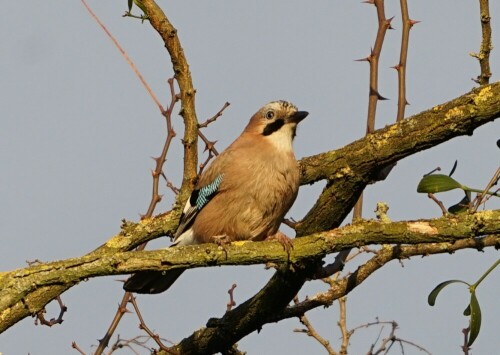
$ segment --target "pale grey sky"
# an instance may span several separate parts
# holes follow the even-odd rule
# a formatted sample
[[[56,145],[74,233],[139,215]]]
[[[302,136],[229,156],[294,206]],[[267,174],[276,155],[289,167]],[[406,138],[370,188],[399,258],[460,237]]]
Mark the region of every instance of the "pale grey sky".
[[[122,57],[78,1],[6,1],[0,28],[0,85],[2,128],[0,132],[0,222],[2,226],[1,271],[25,266],[25,260],[54,260],[83,255],[117,233],[122,219],[137,220],[146,210],[150,199],[152,159],[161,149],[166,131],[163,118]],[[260,1],[245,2],[223,1],[158,1],[178,30],[193,75],[199,121],[213,115],[228,100],[231,104],[222,117],[205,131],[221,151],[238,135],[251,115],[262,105],[274,99],[288,99],[311,114],[300,125],[294,149],[298,158],[345,145],[364,134],[368,87],[368,65],[353,61],[368,54],[376,33],[375,9],[358,1]],[[348,297],[348,327],[353,327],[376,319],[396,321],[400,324],[399,336],[424,346],[434,354],[458,353],[467,319],[461,315],[469,292],[455,285],[444,291],[434,308],[427,306],[427,295],[437,283],[455,277],[474,282],[498,257],[498,251],[467,251],[406,261],[403,268],[396,262],[381,269]],[[479,72],[478,62],[467,54],[480,48],[480,28],[477,1],[409,1],[410,16],[423,22],[412,29],[408,65],[408,116],[470,91]],[[447,173],[457,158],[459,162],[454,177],[468,186],[484,187],[498,166],[500,121],[478,129],[472,137],[461,137],[400,162],[387,180],[366,189],[365,216],[372,219],[376,201],[387,201],[392,220],[439,217],[440,211],[426,196],[415,193],[420,176],[440,165]],[[178,341],[226,310],[227,289],[236,282],[235,299],[239,304],[255,293],[273,273],[260,266],[196,269],[185,273],[167,293],[155,296],[137,297],[149,326],[167,339]],[[122,295],[120,276],[90,280],[62,295],[69,309],[63,324],[50,328],[33,325],[33,319],[25,319],[0,336],[1,354],[69,354],[72,340],[88,353],[106,331]],[[164,104],[169,101],[166,79],[172,76],[170,60],[157,33],[146,23],[122,17],[128,2],[88,0],[90,5],[119,40]],[[240,342],[240,348],[250,354],[320,354],[325,352],[314,340],[291,331],[301,325],[294,319],[267,326]],[[386,39],[380,67],[380,93],[391,100],[379,102],[378,128],[393,122],[396,114],[396,72],[389,68],[398,62],[401,30],[399,1],[387,1],[387,15],[396,17]],[[483,326],[473,349],[473,354],[494,354],[500,346],[498,331],[500,315],[497,269],[477,290],[483,313]],[[337,304],[328,309],[311,311],[310,318],[320,333],[335,346],[339,344]],[[491,59],[494,82],[498,79],[500,58],[499,25],[500,3],[491,1],[494,49]],[[289,215],[299,220],[310,207],[323,185],[303,188]],[[164,169],[167,176],[180,186],[181,144],[176,140]],[[352,338],[351,354],[366,353],[378,332],[361,331]],[[126,315],[116,333],[125,338],[140,334],[135,315]],[[169,209],[174,196],[164,187],[165,198],[156,213]],[[325,287],[316,281],[301,291],[301,298]],[[439,196],[449,205],[462,198],[458,191]],[[177,116],[173,123],[181,138],[182,122]],[[487,208],[500,208],[499,201],[490,201]],[[405,347],[405,354],[419,354],[414,348]],[[48,315],[53,317],[57,308],[51,304]],[[167,245],[165,239],[152,245]]]

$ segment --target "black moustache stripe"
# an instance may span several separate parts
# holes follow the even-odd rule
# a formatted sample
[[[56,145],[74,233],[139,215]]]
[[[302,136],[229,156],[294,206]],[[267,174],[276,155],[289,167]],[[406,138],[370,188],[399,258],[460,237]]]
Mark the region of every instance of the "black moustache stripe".
[[[282,127],[283,127],[285,123],[284,119],[277,119],[277,120],[271,123],[267,124],[263,131],[263,135],[266,136],[268,136],[277,131]]]

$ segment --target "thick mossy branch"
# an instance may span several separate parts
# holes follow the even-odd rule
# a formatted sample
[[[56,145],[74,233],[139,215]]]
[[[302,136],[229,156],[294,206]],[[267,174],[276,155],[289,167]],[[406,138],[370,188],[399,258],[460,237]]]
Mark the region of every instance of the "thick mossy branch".
[[[270,262],[285,264],[289,258],[279,242],[235,242],[228,246],[225,251],[212,244],[174,248],[156,251],[128,252],[116,252],[116,236],[111,248],[106,251],[96,251],[82,257],[41,264],[0,274],[0,331],[3,331],[21,319],[40,310],[53,298],[65,290],[81,281],[92,277],[133,273],[140,270],[165,270],[177,267],[203,267],[219,265],[237,265],[260,264]],[[306,260],[353,247],[372,244],[388,244],[397,243],[408,244],[442,242],[447,242],[490,234],[500,234],[500,211],[483,211],[475,214],[456,217],[443,217],[435,220],[406,222],[382,223],[375,221],[366,221],[334,230],[315,234],[293,240],[294,248],[290,255],[290,262],[294,265]],[[289,280],[281,279],[295,290],[305,281],[299,281],[314,270],[311,265],[307,267],[292,267],[293,271],[278,272],[274,278],[292,277]],[[262,289],[263,294],[273,286]],[[129,240],[126,245],[130,246]]]
[[[500,235],[493,235],[478,239],[476,238],[463,239],[452,242],[436,243],[430,243],[410,245],[384,245],[380,251],[367,262],[359,266],[357,270],[346,278],[339,279],[332,283],[330,287],[327,291],[319,293],[295,305],[287,307],[281,313],[276,313],[268,319],[266,323],[279,321],[285,319],[299,316],[312,309],[322,306],[330,306],[335,300],[346,295],[353,289],[360,284],[376,271],[392,260],[399,260],[411,258],[413,256],[424,256],[445,253],[452,253],[459,250],[467,248],[474,248],[480,250],[492,246],[500,249],[499,239]]]
[[[236,308],[228,312],[221,319],[210,319],[205,328],[199,329],[171,349],[176,353],[185,354],[207,354],[223,352],[235,343],[252,332],[260,329],[266,324],[280,321],[288,318],[302,316],[305,312],[318,307],[331,305],[333,301],[346,295],[376,271],[392,260],[408,258],[412,256],[445,253],[449,253],[466,248],[475,248],[479,250],[492,246],[500,249],[500,234],[479,239],[475,238],[462,239],[449,243],[430,243],[410,245],[384,245],[379,252],[350,275],[334,282],[326,292],[320,293],[293,306],[288,306],[285,300],[289,300],[297,294],[290,294],[301,289],[305,279],[315,272],[313,265],[293,269],[277,271],[273,278],[258,294]],[[280,283],[287,287],[279,287]]]
[[[327,185],[315,204],[298,226],[297,235],[299,236],[333,228],[339,225],[352,208],[359,195],[366,185],[375,181],[378,172],[383,168],[413,154],[430,148],[455,137],[473,134],[474,129],[494,120],[500,116],[500,81],[496,83],[479,88],[446,103],[437,106],[379,130],[340,149],[305,158],[300,161],[302,174],[301,184],[310,184],[323,179],[327,179]]]

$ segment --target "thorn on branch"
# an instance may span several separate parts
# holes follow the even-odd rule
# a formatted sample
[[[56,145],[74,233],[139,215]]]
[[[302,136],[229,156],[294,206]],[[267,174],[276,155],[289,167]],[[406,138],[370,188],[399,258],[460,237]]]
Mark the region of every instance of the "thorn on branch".
[[[216,143],[219,141],[216,140],[214,141],[208,141],[206,142],[204,152],[209,151],[213,151],[214,148]]]
[[[371,62],[371,58],[372,60],[371,56],[367,56],[367,57],[359,59],[353,60],[356,61],[361,62],[365,61],[367,62]]]
[[[208,150],[217,156],[219,154],[215,147],[215,143],[218,141],[209,141],[207,137],[200,131],[198,131],[198,134],[199,136],[205,144],[206,148],[205,151]]]
[[[391,30],[395,29],[393,28],[391,23],[392,23],[393,18],[394,20],[394,16],[390,18],[385,20],[385,24],[387,28],[388,29],[393,29]]]
[[[414,20],[410,19],[409,22],[410,26],[410,30],[413,26],[414,25],[422,22],[418,20]]]
[[[373,96],[377,96],[377,99],[380,100],[388,100],[388,98],[383,97],[378,91],[372,88],[370,88],[370,96],[375,95]]]

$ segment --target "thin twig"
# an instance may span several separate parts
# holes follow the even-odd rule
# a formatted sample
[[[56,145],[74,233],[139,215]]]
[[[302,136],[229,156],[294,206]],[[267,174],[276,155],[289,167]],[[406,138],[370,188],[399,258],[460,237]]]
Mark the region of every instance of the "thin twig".
[[[60,310],[59,314],[57,318],[51,318],[51,319],[47,321],[44,316],[45,312],[46,313],[45,309],[42,310],[37,313],[36,316],[35,324],[37,325],[39,320],[41,325],[45,325],[46,326],[51,327],[56,324],[62,324],[63,320],[63,316],[64,314],[67,310],[67,308],[63,303],[60,296],[57,296],[56,299],[59,305],[60,309]]]
[[[79,352],[82,355],[86,355],[86,354],[77,344],[77,343],[73,341],[72,344],[72,348]]]
[[[369,102],[368,108],[366,133],[372,133],[374,130],[377,105],[379,100],[385,100],[385,98],[380,95],[378,88],[378,75],[379,61],[386,32],[388,29],[392,29],[391,24],[392,18],[387,19],[385,15],[384,0],[374,0],[373,4],[375,5],[377,11],[378,25],[378,29],[377,34],[373,48],[367,59],[370,65]]]
[[[206,159],[203,163],[201,163],[199,167],[198,176],[200,176],[205,168],[213,157],[217,156],[219,153],[215,147],[216,142],[218,141],[210,141],[201,131],[197,131],[199,136],[205,144],[205,151],[208,151],[208,155]]]
[[[116,350],[120,350],[124,348],[129,348],[135,354],[139,355],[139,353],[134,349],[133,344],[141,348],[146,349],[151,352],[151,349],[148,343],[151,339],[151,337],[143,335],[139,336],[135,336],[134,338],[128,339],[122,339],[119,334],[116,340],[110,348],[110,350],[107,355],[113,354]]]
[[[410,31],[413,25],[420,21],[410,20],[408,10],[407,0],[400,0],[400,4],[402,17],[402,26],[403,24],[401,42],[400,57],[399,64],[393,67],[398,73],[398,108],[396,121],[400,121],[404,118],[406,105],[408,105],[406,94],[406,77],[407,59],[409,40]]]
[[[313,338],[325,348],[329,355],[336,355],[338,354],[331,346],[328,340],[322,337],[315,329],[312,325],[309,320],[305,315],[300,315],[302,316],[298,317],[300,322],[305,326],[305,329],[294,329],[294,332],[300,333],[304,333]],[[293,300],[295,304],[299,303],[297,295]]]
[[[175,105],[178,100],[178,96],[175,92],[174,81],[172,78],[168,80],[171,96],[171,101],[167,109],[162,111],[162,115],[165,117],[167,126],[167,136],[161,153],[159,157],[155,158],[156,166],[152,173],[153,180],[152,195],[150,203],[146,214],[142,216],[142,219],[151,217],[157,205],[161,200],[161,196],[159,193],[159,178],[163,173],[163,166],[172,140],[175,136],[175,132],[172,127],[171,120],[171,116]],[[96,350],[95,355],[100,355],[108,345],[111,338],[123,316],[127,311],[127,304],[132,296],[131,292],[125,292],[114,318],[104,336],[99,342],[98,348]],[[144,250],[147,243],[142,243],[136,250]]]
[[[139,328],[145,331],[156,343],[160,348],[160,349],[165,351],[170,354],[176,354],[178,353],[174,351],[165,345],[163,344],[162,339],[159,335],[154,333],[146,324],[141,314],[138,306],[136,300],[134,296],[130,297],[129,301],[132,305],[135,311],[140,323]]]
[[[476,197],[476,200],[472,210],[473,213],[476,212],[480,205],[490,197],[486,192],[488,192],[492,186],[493,186],[498,183],[498,182],[500,178],[500,167],[499,167],[487,185],[483,192]]]
[[[448,212],[446,208],[443,203],[434,196],[434,194],[430,193],[427,194],[428,198],[432,199],[440,208],[442,212],[443,216],[448,214]]]
[[[218,141],[210,141],[199,129],[198,135],[202,140],[205,144],[205,151],[208,151],[208,155],[205,161],[199,165],[198,176],[200,176],[205,168],[213,157],[217,156],[219,153],[215,147],[215,143]],[[208,119],[203,123],[198,125],[198,128],[203,128],[207,127],[210,123],[215,122],[218,117],[222,116],[223,112],[230,104],[228,101],[223,106],[215,115]]]
[[[234,300],[234,291],[237,286],[236,284],[233,284],[229,290],[228,291],[229,297],[229,301],[227,304],[227,311],[230,311],[235,305],[236,307],[236,303]]]
[[[387,19],[385,15],[384,0],[374,0],[372,1],[365,1],[366,3],[375,5],[377,11],[378,25],[378,29],[374,46],[369,56],[361,60],[369,62],[370,68],[369,91],[368,107],[366,133],[368,134],[373,132],[375,128],[375,119],[378,100],[385,100],[385,98],[380,95],[378,88],[378,74],[379,60],[385,36],[387,29],[392,28],[391,23],[392,19]],[[355,220],[362,217],[363,193],[361,193],[356,204],[355,203],[353,214],[353,220]]]
[[[94,354],[95,355],[100,355],[108,345],[110,340],[120,321],[124,314],[129,312],[126,306],[131,296],[133,295],[129,292],[125,292],[125,293],[119,305],[112,322],[109,327],[102,339],[98,340],[99,344]]]
[[[470,349],[468,345],[468,342],[470,330],[470,326],[461,330],[464,336],[464,341],[462,347],[461,345],[462,352],[463,350],[464,355],[469,355],[469,351]]]
[[[374,355],[383,353],[387,354],[392,346],[397,343],[401,346],[401,350],[404,355],[404,348],[403,343],[414,347],[421,351],[431,355],[431,353],[427,350],[421,346],[413,342],[400,338],[396,335],[396,331],[398,328],[397,322],[393,321],[381,321],[376,317],[376,321],[367,323],[354,328],[349,332],[351,337],[356,331],[362,329],[366,329],[375,326],[380,326],[380,329],[376,339],[370,346],[370,349],[367,354]],[[388,335],[381,339],[380,345],[376,346],[381,337],[384,330],[384,325],[390,325],[391,329]]]
[[[424,174],[424,176],[427,176],[432,174],[437,171],[441,171],[441,168],[439,167],[437,167],[428,173]]]
[[[482,40],[480,49],[480,53],[470,53],[470,55],[478,59],[480,66],[481,72],[479,76],[473,80],[480,85],[484,85],[488,84],[491,76],[491,71],[490,67],[489,60],[490,53],[493,48],[491,38],[491,26],[490,24],[491,20],[489,8],[489,0],[479,0],[480,14],[481,25],[482,31]]]
[[[322,306],[327,307],[332,305],[335,300],[348,294],[355,288],[362,283],[372,274],[381,268],[387,263],[393,260],[398,260],[418,255],[430,255],[446,253],[451,253],[464,248],[474,248],[480,250],[489,245],[497,245],[497,236],[485,236],[479,242],[476,238],[458,240],[454,242],[434,243],[426,243],[411,245],[382,246],[378,253],[369,260],[358,267],[356,271],[344,278],[332,282],[330,287],[327,291],[319,293],[302,301],[295,305],[288,307],[280,313],[273,316],[270,321],[277,322],[281,320],[300,316],[310,310]]]
[[[170,90],[171,101],[167,109],[161,112],[166,119],[167,131],[167,136],[161,153],[159,157],[153,159],[155,160],[156,164],[155,168],[152,173],[153,179],[153,184],[152,197],[147,211],[144,217],[148,218],[152,216],[156,205],[161,201],[161,197],[159,194],[159,178],[163,173],[163,166],[166,160],[166,158],[171,142],[176,135],[176,133],[173,129],[172,122],[172,116],[173,110],[179,98],[175,91],[174,78],[169,78],[168,82]]]
[[[118,42],[116,39],[87,4],[86,0],[81,0],[86,9],[93,18],[105,32],[122,55],[132,69],[143,85],[152,99],[163,113],[164,110],[160,102],[148,84],[143,77],[134,63]]]
[[[345,355],[349,352],[347,350],[349,345],[350,333],[347,329],[347,325],[346,318],[347,320],[346,311],[346,302],[347,298],[346,297],[342,297],[338,299],[340,312],[339,318],[338,325],[341,331],[342,336],[342,340],[340,352],[340,355]]]
[[[223,112],[230,104],[229,102],[226,102],[220,110],[212,117],[208,119],[204,122],[200,124],[198,124],[198,128],[203,128],[207,127],[210,123],[215,122],[218,117],[222,116]]]
[[[161,175],[164,179],[166,182],[166,186],[170,189],[171,189],[174,194],[177,195],[179,193],[179,189],[170,181],[162,171],[161,174]]]

